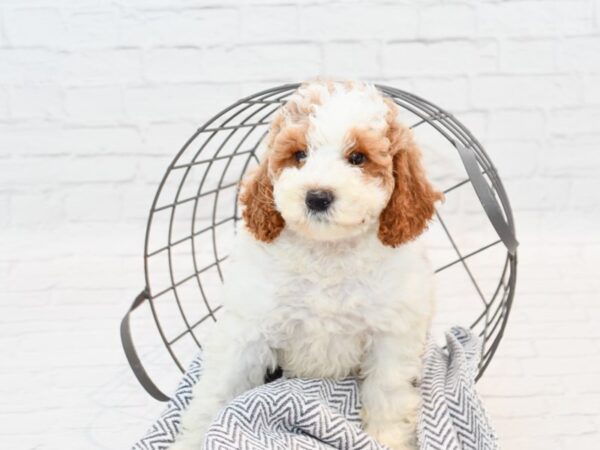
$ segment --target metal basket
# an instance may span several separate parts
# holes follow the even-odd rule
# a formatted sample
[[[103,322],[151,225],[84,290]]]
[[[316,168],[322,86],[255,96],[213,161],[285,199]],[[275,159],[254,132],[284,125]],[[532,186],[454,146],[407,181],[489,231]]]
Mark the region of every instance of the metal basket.
[[[133,343],[130,328],[131,313],[143,303],[149,304],[153,321],[168,353],[181,372],[201,345],[203,332],[217,317],[216,289],[223,280],[222,266],[225,262],[239,216],[237,198],[239,181],[247,170],[259,162],[258,145],[266,134],[273,115],[300,84],[287,84],[260,92],[238,101],[213,117],[195,132],[171,162],[158,188],[148,218],[144,251],[145,287],[135,300],[121,323],[121,337],[126,356],[139,382],[155,399],[168,400],[144,368]],[[437,238],[432,238],[433,254],[440,256],[436,273],[460,270],[472,293],[456,288],[460,274],[454,273],[449,279],[448,287],[437,293],[439,298],[458,299],[456,305],[450,300],[444,302],[449,312],[465,312],[469,315],[456,320],[467,321],[482,339],[479,378],[488,366],[501,340],[510,312],[516,284],[517,244],[510,204],[495,167],[481,145],[457,119],[437,106],[410,93],[386,86],[377,87],[396,102],[419,141],[418,130],[427,128],[453,150],[445,155],[455,157],[458,175],[442,176],[436,186],[443,189],[447,200],[455,196],[475,199],[466,216],[461,216],[465,205],[445,211],[439,206],[432,228],[438,230]],[[467,230],[460,238],[448,223],[447,217],[457,218],[457,224],[474,223],[475,232]],[[492,231],[488,240],[474,244],[468,240],[487,225]],[[484,277],[479,277],[474,267],[476,258],[487,267]],[[438,186],[448,178],[453,182],[447,186]],[[495,259],[488,255],[493,249],[496,255]]]

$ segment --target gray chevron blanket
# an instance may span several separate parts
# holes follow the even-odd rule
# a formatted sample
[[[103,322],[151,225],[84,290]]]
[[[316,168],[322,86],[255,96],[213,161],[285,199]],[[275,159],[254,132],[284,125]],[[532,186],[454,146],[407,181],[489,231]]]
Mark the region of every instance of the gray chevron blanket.
[[[377,443],[360,428],[360,406],[357,381],[353,378],[337,381],[322,379],[279,379],[245,393],[232,401],[216,418],[206,437],[205,450],[244,450],[248,449],[285,450],[289,449],[316,450],[385,450],[384,446]],[[423,402],[418,428],[419,447],[423,450],[497,450],[496,436],[475,390],[474,382],[480,355],[480,341],[468,330],[456,327],[446,334],[446,349],[430,343],[424,357],[424,368],[421,387]],[[145,436],[132,447],[136,450],[160,450],[168,448],[178,430],[181,411],[190,403],[192,387],[201,375],[201,360],[199,356],[188,370],[164,413],[150,428]]]

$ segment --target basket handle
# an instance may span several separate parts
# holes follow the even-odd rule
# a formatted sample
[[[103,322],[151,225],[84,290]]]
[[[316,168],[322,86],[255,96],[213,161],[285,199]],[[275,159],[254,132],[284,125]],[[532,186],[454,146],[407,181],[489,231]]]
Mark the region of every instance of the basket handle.
[[[456,142],[454,144],[457,150],[465,168],[475,192],[483,206],[485,212],[494,228],[510,254],[514,255],[519,244],[514,234],[513,230],[506,220],[496,198],[491,190],[480,169],[471,149]]]
[[[156,386],[147,373],[143,366],[133,343],[130,327],[130,314],[145,301],[150,298],[148,291],[145,288],[136,298],[123,318],[120,327],[120,333],[122,345],[129,364],[138,381],[142,386],[151,396],[157,400],[165,402],[171,399],[166,395]]]

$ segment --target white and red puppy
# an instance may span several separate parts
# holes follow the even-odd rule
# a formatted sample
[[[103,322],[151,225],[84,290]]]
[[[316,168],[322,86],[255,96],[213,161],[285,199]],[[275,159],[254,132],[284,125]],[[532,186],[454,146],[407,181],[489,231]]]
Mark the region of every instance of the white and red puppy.
[[[377,440],[395,450],[416,449],[415,427],[421,399],[416,384],[420,376],[421,359],[433,310],[432,270],[420,244],[414,241],[425,229],[434,212],[434,203],[442,197],[427,181],[411,131],[398,121],[398,107],[371,85],[355,82],[343,83],[320,81],[302,85],[276,114],[263,145],[265,154],[259,168],[242,182],[240,198],[245,226],[239,231],[224,289],[224,314],[204,348],[204,371],[193,391],[193,400],[182,419],[182,431],[171,449],[200,450],[206,430],[219,411],[237,395],[263,383],[265,372],[280,366],[287,377],[359,377],[364,428]]]

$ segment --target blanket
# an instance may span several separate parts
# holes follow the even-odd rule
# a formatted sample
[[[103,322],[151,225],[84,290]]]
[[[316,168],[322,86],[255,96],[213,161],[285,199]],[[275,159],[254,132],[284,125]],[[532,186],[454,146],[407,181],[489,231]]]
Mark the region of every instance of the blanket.
[[[225,407],[215,419],[206,436],[205,450],[236,450],[257,449],[280,450],[294,449],[311,450],[382,450],[386,449],[362,430],[360,424],[359,382],[352,378],[341,380],[315,379],[285,379],[281,378],[242,394]],[[480,357],[480,341],[468,329],[456,327],[446,333],[446,345],[444,349],[431,342],[425,352],[421,390],[423,402],[417,431],[420,450],[497,450],[496,434],[475,391],[475,378]],[[133,450],[162,450],[168,448],[178,430],[181,414],[191,400],[192,387],[201,375],[201,355],[192,363],[163,414],[150,428],[144,437],[133,446]]]

